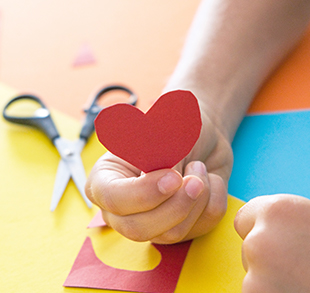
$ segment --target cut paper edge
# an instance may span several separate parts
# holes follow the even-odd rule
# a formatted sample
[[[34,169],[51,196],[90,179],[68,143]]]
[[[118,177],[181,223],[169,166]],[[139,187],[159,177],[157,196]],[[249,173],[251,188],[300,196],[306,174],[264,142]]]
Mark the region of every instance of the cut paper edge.
[[[185,260],[192,241],[171,245],[164,245],[152,244],[161,254],[161,261],[157,267],[152,270],[146,271],[132,271],[114,268],[103,263],[96,255],[92,245],[91,239],[87,237],[83,245],[63,286],[68,287],[75,287],[101,289],[119,290],[126,291],[135,291],[148,293],[155,292],[159,293],[164,292],[174,292]]]

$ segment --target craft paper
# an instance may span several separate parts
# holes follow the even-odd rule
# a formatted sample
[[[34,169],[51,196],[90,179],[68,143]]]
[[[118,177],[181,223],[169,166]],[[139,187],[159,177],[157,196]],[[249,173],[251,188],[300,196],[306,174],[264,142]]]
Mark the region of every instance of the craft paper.
[[[96,257],[90,238],[87,238],[84,243],[77,257],[69,275],[63,286],[83,287],[87,288],[108,289],[141,292],[154,292],[158,293],[165,292],[165,293],[174,292],[181,270],[191,243],[191,241],[173,245],[159,245],[153,244],[156,249],[161,253],[162,259],[160,263],[155,269],[148,271],[141,271],[143,272],[125,270],[114,268],[106,265]]]
[[[230,196],[228,198],[228,209],[227,213],[217,228],[205,236],[197,239],[191,243],[187,242],[175,245],[155,245],[154,247],[161,253],[162,259],[160,263],[156,268],[146,271],[138,271],[119,269],[107,265],[99,259],[89,236],[85,241],[64,284],[64,285],[70,287],[95,288],[141,292],[177,292],[181,293],[196,292],[211,292],[215,293],[230,292],[238,293],[241,292],[241,284],[245,273],[241,264],[241,240],[233,228],[233,223],[234,215],[241,206],[242,202]],[[108,235],[119,235],[111,229],[92,229],[87,231],[93,232],[91,238],[95,237],[104,243],[109,242],[113,245]],[[98,225],[102,225],[99,220],[99,212],[94,218],[94,227],[96,220]],[[179,278],[177,275],[177,271],[183,268]],[[181,265],[181,259],[186,257],[186,262]],[[118,241],[124,238],[111,238]],[[187,253],[189,246],[193,247]],[[131,250],[131,254],[137,253]]]
[[[89,45],[87,44],[83,44],[79,49],[73,63],[73,66],[76,67],[88,65],[96,63],[96,59]]]
[[[83,287],[105,289],[115,289],[128,291],[151,292],[174,292],[186,256],[191,242],[189,240],[186,244],[164,245],[154,245],[161,253],[162,259],[159,265],[153,270],[145,272],[130,271],[122,270],[106,265],[97,258],[91,243],[90,239],[87,238],[79,254],[64,286]],[[98,212],[91,221],[87,228],[103,227],[107,225],[102,218],[101,210]],[[92,263],[92,268],[86,265],[86,259]],[[73,270],[78,270],[78,273],[72,273]],[[97,278],[94,282],[94,276]],[[70,276],[71,272],[74,277]],[[102,276],[106,276],[103,280]],[[161,282],[165,282],[164,286]],[[92,277],[88,278],[90,274]],[[177,253],[177,259],[175,259]]]
[[[128,240],[109,228],[84,229],[98,211],[96,207],[88,209],[71,180],[61,203],[54,213],[49,212],[50,198],[60,155],[44,134],[37,130],[8,123],[0,118],[0,146],[1,162],[0,173],[1,177],[0,194],[0,216],[1,228],[0,247],[4,253],[0,253],[0,292],[21,292],[25,293],[42,292],[47,293],[74,292],[93,293],[99,290],[84,288],[63,288],[63,284],[67,277],[86,237],[90,237],[98,258],[105,260],[102,256],[103,251],[96,251],[102,240],[102,246],[109,248],[112,244],[122,248],[115,257],[110,255],[106,261],[110,266],[129,269],[132,259],[139,259],[131,266],[136,270],[144,270],[143,261],[149,259],[149,249],[140,250],[145,244],[137,243],[128,244]],[[188,253],[174,293],[202,292],[223,293],[240,293],[243,279],[245,274],[241,261],[241,239],[234,230],[233,223],[236,212],[244,203],[234,197],[228,197],[228,207],[226,215],[216,229],[207,235],[194,240]],[[77,138],[80,130],[80,121],[52,109],[52,114],[67,139]],[[102,152],[102,147],[94,135],[89,140],[81,155],[88,174]],[[19,92],[0,83],[0,109],[13,96]],[[157,255],[155,261],[151,256],[150,263],[158,263]],[[115,292],[110,289],[103,292]]]
[[[165,168],[171,168],[186,156],[190,151],[199,137],[202,124],[197,100],[191,92],[178,90],[163,94],[149,110],[146,115],[136,107],[126,104],[118,104],[105,108],[100,112],[95,121],[96,132],[99,140],[110,152],[123,159],[145,172],[149,172],[155,170]]]
[[[64,284],[64,286],[82,287],[104,289],[114,289],[127,291],[150,292],[174,292],[184,262],[192,241],[171,245],[164,245],[152,244],[161,254],[161,261],[157,267],[152,270],[139,272],[137,271],[123,270],[106,265],[98,259],[94,251],[90,238],[87,238],[83,245],[67,279]],[[101,210],[94,217],[87,228],[101,227],[106,225],[101,216]]]
[[[229,193],[243,200],[247,201],[259,195],[279,193],[290,193],[304,196],[310,199],[310,111],[296,111],[287,113],[270,114],[249,116],[245,117],[237,133],[232,145],[235,159],[231,178],[229,182]]]

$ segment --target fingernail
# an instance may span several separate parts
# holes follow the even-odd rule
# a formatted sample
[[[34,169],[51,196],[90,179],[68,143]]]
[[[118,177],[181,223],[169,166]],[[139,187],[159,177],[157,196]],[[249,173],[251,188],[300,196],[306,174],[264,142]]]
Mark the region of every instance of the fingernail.
[[[187,194],[191,199],[196,200],[203,190],[204,186],[203,182],[198,178],[192,178],[186,183],[185,187],[185,190]]]
[[[206,166],[203,162],[199,161],[195,161],[192,165],[192,167],[191,167],[193,171],[205,176],[207,175],[207,171]]]
[[[158,181],[158,188],[161,193],[166,194],[167,194],[175,190],[179,187],[180,187],[182,183],[182,179],[176,174],[172,172],[169,172]]]

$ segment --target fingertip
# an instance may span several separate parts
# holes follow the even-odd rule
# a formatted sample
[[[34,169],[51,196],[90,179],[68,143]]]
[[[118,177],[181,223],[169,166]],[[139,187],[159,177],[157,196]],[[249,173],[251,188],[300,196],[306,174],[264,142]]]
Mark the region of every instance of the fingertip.
[[[242,239],[246,239],[245,238],[250,232],[252,230],[259,215],[262,207],[258,198],[254,198],[248,202],[238,210],[234,220],[234,226],[236,231]]]
[[[209,218],[214,220],[215,221],[219,221],[223,218],[226,213],[227,209],[227,190],[226,185],[222,177],[216,174],[214,174],[210,173],[209,175],[208,173],[209,180],[210,196],[208,204],[208,208]]]
[[[185,186],[184,188],[187,195],[193,200],[197,200],[199,196],[203,191],[205,187],[204,184],[204,182],[199,178],[195,176],[189,176],[185,183],[184,182]]]
[[[162,194],[169,194],[177,190],[182,186],[183,182],[182,176],[177,172],[173,170],[169,170],[169,172],[164,175],[159,179],[157,183],[158,189]]]
[[[191,161],[186,167],[186,173],[189,173],[195,175],[203,176],[207,176],[207,170],[206,166],[203,162],[199,161]]]
[[[239,236],[242,238],[239,232],[240,230],[240,223],[242,211],[243,207],[244,209],[244,204],[237,212],[234,219],[234,227]]]
[[[84,187],[85,194],[88,199],[93,203],[97,205],[98,205],[97,201],[95,199],[94,193],[92,187],[92,180],[89,179],[91,178],[88,178]]]
[[[186,178],[184,184],[185,191],[189,197],[193,200],[197,200],[201,193],[207,188],[209,180],[208,179],[208,175],[206,166],[203,162],[199,161],[190,161],[192,162],[188,163],[185,169],[185,174]]]

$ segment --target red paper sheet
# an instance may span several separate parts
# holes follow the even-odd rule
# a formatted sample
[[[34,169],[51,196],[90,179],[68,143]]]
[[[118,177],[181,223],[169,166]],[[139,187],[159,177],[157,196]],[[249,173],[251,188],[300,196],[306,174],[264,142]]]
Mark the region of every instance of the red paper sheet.
[[[191,150],[199,137],[202,125],[199,107],[197,100],[193,94],[188,91],[177,90],[163,94],[145,114],[136,107],[126,104],[118,104],[105,108],[100,112],[95,121],[96,132],[99,140],[110,152],[130,163],[145,172],[166,168],[171,168],[184,158]]]
[[[161,254],[161,261],[157,267],[152,270],[146,271],[131,271],[114,268],[103,263],[96,255],[89,237],[87,237],[64,284],[67,287],[77,287],[103,289],[121,290],[126,291],[166,293],[174,292],[178,281],[181,270],[192,241],[188,241],[183,243],[171,245],[164,245],[152,244]],[[100,210],[92,220],[88,226],[88,228],[104,226],[106,225],[101,216]]]
[[[94,251],[90,238],[86,238],[84,243],[64,284],[67,287],[75,287],[118,290],[141,292],[171,293],[175,290],[181,270],[191,243],[191,241],[173,245],[159,245],[153,244],[156,249],[161,253],[162,259],[160,263],[155,269],[148,271],[132,271],[119,269],[108,266],[98,259]]]

